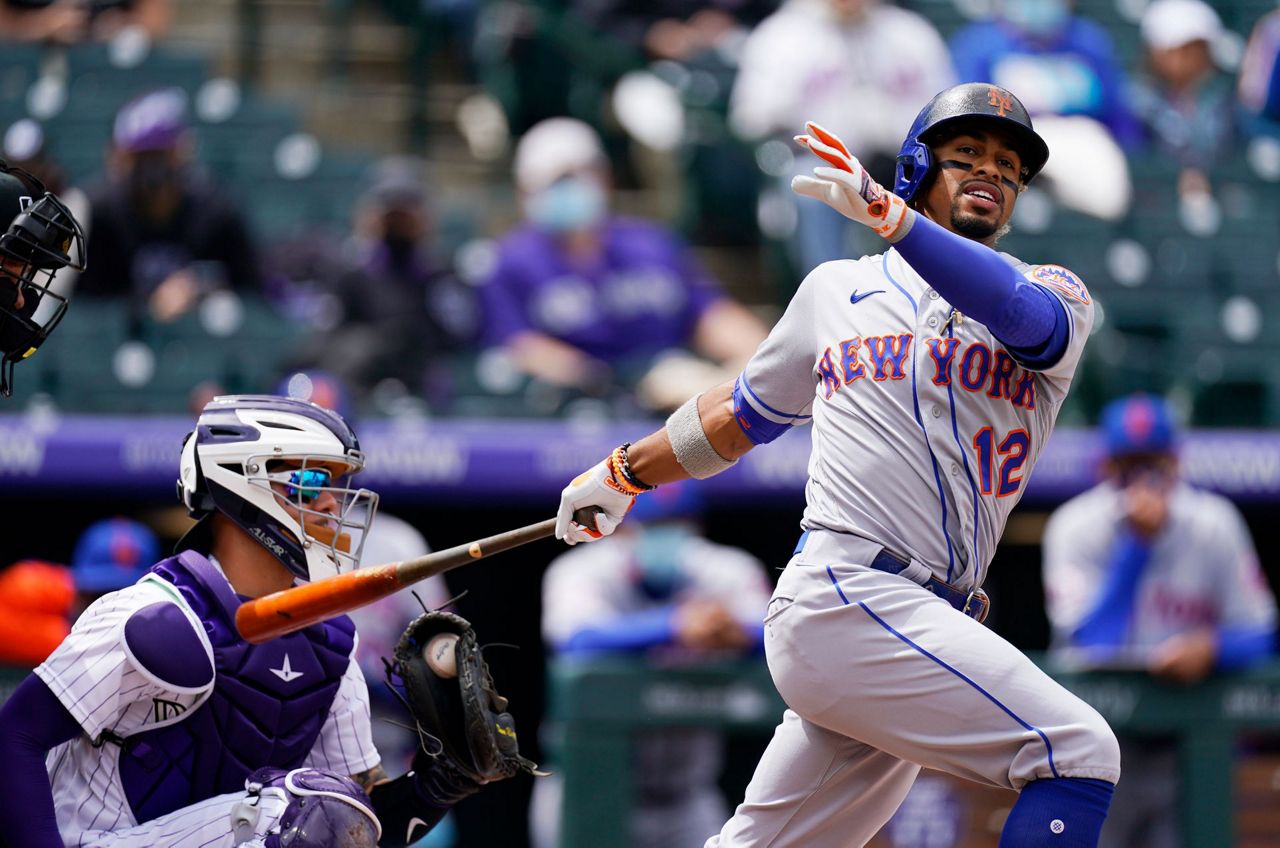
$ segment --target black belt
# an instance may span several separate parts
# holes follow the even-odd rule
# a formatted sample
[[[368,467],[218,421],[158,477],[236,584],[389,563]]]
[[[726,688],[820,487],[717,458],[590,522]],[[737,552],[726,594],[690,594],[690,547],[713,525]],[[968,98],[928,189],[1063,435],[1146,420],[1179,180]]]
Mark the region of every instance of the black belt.
[[[990,604],[987,594],[980,588],[967,592],[931,576],[922,586],[964,614],[981,622],[986,618]],[[866,566],[883,572],[898,575],[910,566],[911,562],[883,548]],[[811,531],[803,531],[793,555],[801,553]]]

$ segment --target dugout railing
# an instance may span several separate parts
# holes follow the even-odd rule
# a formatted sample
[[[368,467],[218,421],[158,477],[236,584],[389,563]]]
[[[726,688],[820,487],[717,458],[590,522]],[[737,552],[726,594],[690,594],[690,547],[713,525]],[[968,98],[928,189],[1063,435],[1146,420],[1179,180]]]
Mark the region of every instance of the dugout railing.
[[[715,727],[731,733],[770,733],[785,709],[762,660],[677,668],[654,668],[639,660],[613,659],[552,663],[549,669],[548,719],[560,725],[552,768],[564,779],[560,848],[592,848],[623,844],[630,799],[629,769],[631,736],[637,731],[667,725]],[[1169,734],[1179,739],[1184,834],[1188,846],[1235,846],[1233,765],[1239,733],[1253,731],[1280,731],[1280,660],[1246,673],[1216,676],[1200,686],[1185,687],[1159,682],[1143,674],[1131,672],[1067,672],[1037,658],[1056,679],[1100,711],[1119,734]]]

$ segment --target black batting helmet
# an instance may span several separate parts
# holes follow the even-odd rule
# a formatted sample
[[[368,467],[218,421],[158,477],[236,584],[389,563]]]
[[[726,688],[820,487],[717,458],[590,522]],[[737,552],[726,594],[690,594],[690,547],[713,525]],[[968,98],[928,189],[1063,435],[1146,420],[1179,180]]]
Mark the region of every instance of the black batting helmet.
[[[960,122],[976,121],[992,123],[1012,135],[1022,162],[1022,181],[1024,185],[1039,173],[1049,156],[1048,146],[1034,130],[1028,111],[1011,92],[990,83],[966,83],[949,88],[938,94],[921,110],[908,133],[897,158],[894,193],[910,202],[932,174],[934,162],[929,145],[944,137],[946,128]]]
[[[68,298],[52,288],[54,273],[68,265],[82,271],[85,248],[81,228],[70,211],[33,176],[0,160],[0,394],[10,396],[12,387],[12,372],[16,363],[33,355],[65,314]]]

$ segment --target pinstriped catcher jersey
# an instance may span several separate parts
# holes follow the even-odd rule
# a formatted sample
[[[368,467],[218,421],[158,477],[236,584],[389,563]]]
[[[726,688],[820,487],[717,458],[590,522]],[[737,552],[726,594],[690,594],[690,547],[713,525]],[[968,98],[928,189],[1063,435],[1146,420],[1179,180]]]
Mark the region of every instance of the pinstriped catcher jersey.
[[[210,697],[214,683],[190,688],[164,683],[136,661],[126,642],[125,627],[133,614],[156,603],[174,603],[208,650],[208,640],[201,620],[172,585],[149,574],[134,585],[101,597],[82,614],[67,639],[35,672],[79,723],[84,733],[50,751],[46,761],[61,833],[72,845],[121,835],[123,844],[167,844],[146,841],[145,835],[158,836],[173,822],[157,823],[157,829],[139,828],[122,782],[119,744],[96,744],[107,738],[122,739],[185,719]],[[367,686],[356,662],[350,662],[305,765],[330,770],[343,775],[363,772],[380,761],[371,739]],[[200,824],[191,819],[207,815],[209,827],[227,829],[229,803],[206,805],[181,822],[182,829]],[[302,674],[284,661],[271,672],[282,680],[302,678]]]

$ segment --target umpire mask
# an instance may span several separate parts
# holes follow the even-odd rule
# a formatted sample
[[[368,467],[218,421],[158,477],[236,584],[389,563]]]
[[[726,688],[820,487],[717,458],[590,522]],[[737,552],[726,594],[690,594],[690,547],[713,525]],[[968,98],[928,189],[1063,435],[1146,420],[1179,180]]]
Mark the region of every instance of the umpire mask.
[[[11,396],[13,369],[16,363],[33,355],[62,318],[67,308],[67,298],[52,287],[55,272],[66,267],[84,270],[85,241],[79,225],[67,207],[31,175],[0,160],[0,225],[8,224],[0,237],[0,395]]]

